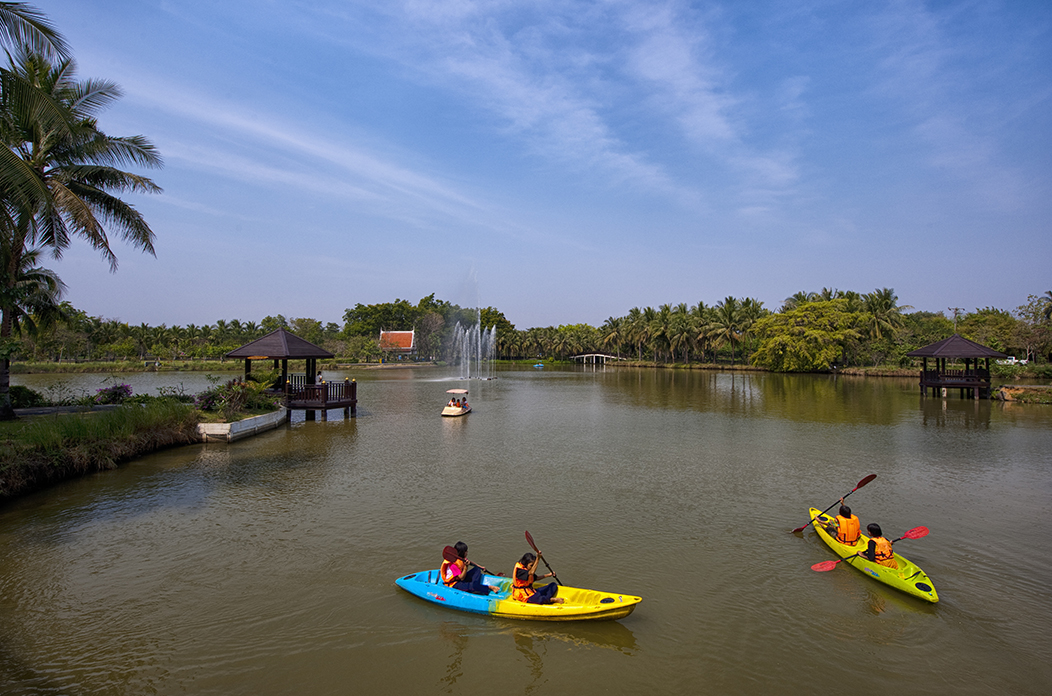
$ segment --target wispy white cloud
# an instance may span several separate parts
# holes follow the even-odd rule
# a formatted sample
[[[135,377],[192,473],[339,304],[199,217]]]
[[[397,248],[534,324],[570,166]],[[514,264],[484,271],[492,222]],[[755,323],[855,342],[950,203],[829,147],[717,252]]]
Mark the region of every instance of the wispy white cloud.
[[[876,48],[882,54],[875,94],[897,105],[912,123],[911,130],[917,142],[924,146],[924,160],[929,167],[968,186],[974,196],[995,207],[1009,209],[1019,204],[1025,194],[1023,176],[1004,161],[996,136],[982,124],[985,109],[974,96],[974,77],[959,65],[970,60],[959,38],[953,38],[948,24],[953,20],[952,12],[937,13],[915,0],[897,0],[875,17],[874,26]]]
[[[738,101],[728,92],[725,75],[715,60],[704,25],[693,21],[689,31],[683,29],[673,4],[630,7],[624,18],[625,25],[640,38],[629,50],[629,70],[658,89],[664,108],[674,113],[684,132],[694,142],[706,148],[740,140],[740,126],[731,119],[730,112]]]
[[[152,76],[128,77],[124,82],[129,101],[183,120],[190,119],[201,127],[204,141],[189,146],[175,140],[164,143],[163,151],[166,158],[196,169],[216,173],[253,185],[278,185],[314,195],[326,195],[371,208],[388,217],[426,227],[428,218],[438,215],[471,224],[492,227],[499,214],[492,206],[478,201],[434,177],[411,170],[347,143],[326,139],[300,124],[293,126],[274,116],[198,92],[183,85],[170,83]],[[251,147],[235,147],[234,143],[251,143]],[[502,231],[515,230],[514,226],[504,225]]]
[[[654,94],[650,100],[654,109],[671,115],[688,143],[695,147],[708,165],[724,172],[736,198],[747,208],[773,211],[799,181],[798,157],[790,138],[775,151],[752,143],[750,126],[742,104],[750,97],[734,94],[733,69],[724,65],[710,35],[708,24],[719,21],[719,13],[704,17],[691,7],[679,2],[662,3],[631,6],[622,19],[637,41],[628,50],[628,72]],[[806,79],[798,76],[784,85],[782,93],[772,96],[794,111],[788,121],[798,121],[804,112],[802,101]]]

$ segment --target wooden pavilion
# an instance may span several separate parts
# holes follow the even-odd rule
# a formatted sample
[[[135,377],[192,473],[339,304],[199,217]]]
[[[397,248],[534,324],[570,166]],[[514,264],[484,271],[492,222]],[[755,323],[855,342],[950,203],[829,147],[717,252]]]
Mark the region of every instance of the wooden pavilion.
[[[345,417],[356,413],[356,381],[346,379],[342,382],[327,383],[323,380],[319,381],[320,373],[317,369],[317,359],[334,358],[333,354],[283,329],[277,329],[226,354],[227,358],[244,359],[246,380],[250,374],[253,360],[273,360],[273,370],[280,370],[281,376],[279,383],[287,411],[287,418],[291,419],[291,410],[306,410],[306,420],[315,420],[315,411],[322,411],[322,420],[326,420],[328,409],[343,408]],[[291,360],[305,360],[305,370],[303,374],[289,374],[287,363]]]
[[[990,365],[990,358],[1006,358],[1005,354],[955,334],[950,337],[908,353],[908,357],[919,357],[923,359],[922,370],[920,376],[920,387],[922,396],[927,396],[927,390],[931,388],[933,396],[941,395],[945,397],[949,388],[961,389],[960,394],[963,399],[967,391],[971,391],[973,398],[989,397],[991,388]],[[964,369],[947,369],[947,360],[964,359]],[[928,370],[928,358],[935,359],[935,370]],[[985,359],[985,367],[980,365]]]

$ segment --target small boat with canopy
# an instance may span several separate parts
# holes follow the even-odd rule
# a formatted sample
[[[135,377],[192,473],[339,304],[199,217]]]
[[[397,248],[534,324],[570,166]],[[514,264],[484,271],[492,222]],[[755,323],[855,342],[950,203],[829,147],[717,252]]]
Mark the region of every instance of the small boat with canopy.
[[[447,417],[457,417],[465,415],[471,411],[471,408],[467,400],[468,389],[450,389],[445,392],[453,395],[447,403],[443,410],[441,415]]]

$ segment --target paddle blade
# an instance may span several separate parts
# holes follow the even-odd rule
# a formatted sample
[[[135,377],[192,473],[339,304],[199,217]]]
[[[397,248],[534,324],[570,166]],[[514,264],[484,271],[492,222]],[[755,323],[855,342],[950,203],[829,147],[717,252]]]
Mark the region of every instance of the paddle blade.
[[[902,539],[916,539],[924,537],[929,534],[929,529],[923,526],[919,526],[906,532],[902,535]]]
[[[796,533],[801,532],[809,526],[810,526],[813,521],[813,520],[803,525],[792,530],[791,531],[790,533]]]
[[[531,534],[527,530],[525,533],[525,537],[529,545],[534,551],[536,553],[540,553],[535,543]]]
[[[822,572],[829,571],[833,570],[840,561],[841,560],[835,561],[827,561],[818,563],[811,566],[812,571]]]
[[[872,481],[877,477],[876,474],[871,474],[860,480],[854,490],[856,490],[866,485]]]
[[[453,562],[460,559],[459,555],[454,547],[450,546],[445,546],[442,552],[443,559],[449,562]]]

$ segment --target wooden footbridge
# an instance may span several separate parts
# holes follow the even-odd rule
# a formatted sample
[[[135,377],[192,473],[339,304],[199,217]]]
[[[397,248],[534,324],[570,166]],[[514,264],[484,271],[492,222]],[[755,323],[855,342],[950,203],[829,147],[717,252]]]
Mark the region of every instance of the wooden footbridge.
[[[627,358],[605,354],[597,353],[590,353],[573,356],[571,356],[572,359],[587,364],[601,364],[605,365],[608,360],[627,360]]]

